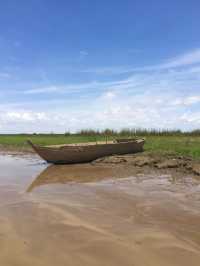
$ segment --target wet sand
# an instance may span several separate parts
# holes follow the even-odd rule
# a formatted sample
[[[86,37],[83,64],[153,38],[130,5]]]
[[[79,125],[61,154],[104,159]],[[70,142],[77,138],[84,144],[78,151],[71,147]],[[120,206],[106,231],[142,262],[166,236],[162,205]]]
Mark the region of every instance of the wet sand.
[[[51,166],[46,165],[36,157],[31,155],[26,158],[0,155],[0,266],[46,266],[63,265],[72,266],[82,265],[93,266],[99,265],[112,266],[122,265],[129,266],[189,266],[200,266],[200,180],[194,178],[190,175],[176,175],[165,172],[140,172],[127,165],[103,165],[95,164]]]

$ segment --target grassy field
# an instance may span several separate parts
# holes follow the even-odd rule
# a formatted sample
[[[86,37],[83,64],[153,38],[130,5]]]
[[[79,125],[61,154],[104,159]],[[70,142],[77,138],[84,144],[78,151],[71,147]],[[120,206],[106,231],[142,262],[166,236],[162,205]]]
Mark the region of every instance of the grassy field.
[[[191,156],[194,158],[200,158],[200,136],[191,136],[187,135],[171,136],[152,136],[148,135],[150,136],[145,136],[146,141],[145,146],[145,151],[152,153],[167,154],[175,154],[180,155]],[[22,150],[29,148],[25,140],[30,139],[35,143],[43,145],[51,145],[58,144],[73,143],[97,141],[105,140],[105,136],[101,135],[102,134],[95,135],[73,134],[69,135],[59,134],[39,134],[35,135],[0,135],[0,143],[1,147],[8,148],[13,148]],[[114,139],[114,136],[109,136],[108,139]]]

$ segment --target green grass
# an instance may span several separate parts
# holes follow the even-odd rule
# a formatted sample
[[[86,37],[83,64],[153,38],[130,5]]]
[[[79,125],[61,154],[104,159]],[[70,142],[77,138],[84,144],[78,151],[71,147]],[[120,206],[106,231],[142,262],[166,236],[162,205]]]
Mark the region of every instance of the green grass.
[[[77,134],[73,134],[66,136],[63,134],[42,134],[32,135],[21,134],[17,135],[0,135],[0,145],[7,146],[12,146],[16,147],[27,146],[28,144],[26,143],[27,139],[31,139],[34,143],[44,145],[68,144],[72,143],[89,142],[93,142],[98,141],[105,140],[105,137],[101,135],[96,135],[98,136],[93,135],[89,135],[85,136]],[[108,138],[112,139],[112,136]]]
[[[190,156],[194,158],[200,158],[200,137],[198,136],[193,137],[187,136],[150,136],[146,138],[145,151],[146,149],[146,151],[164,154],[165,153],[169,154],[173,154],[173,153],[177,155]]]
[[[161,154],[174,154],[178,155],[191,156],[194,158],[200,158],[200,136],[189,136],[181,135],[179,136],[146,136],[146,142],[144,147],[147,152]],[[23,134],[19,135],[0,135],[0,145],[7,147],[13,147],[19,149],[28,147],[26,140],[31,139],[35,143],[43,145],[49,145],[73,143],[97,141],[105,140],[105,136],[101,135],[102,134],[96,135],[72,134],[68,135],[60,134],[46,134],[28,135]],[[109,136],[108,139],[114,139],[114,136]]]

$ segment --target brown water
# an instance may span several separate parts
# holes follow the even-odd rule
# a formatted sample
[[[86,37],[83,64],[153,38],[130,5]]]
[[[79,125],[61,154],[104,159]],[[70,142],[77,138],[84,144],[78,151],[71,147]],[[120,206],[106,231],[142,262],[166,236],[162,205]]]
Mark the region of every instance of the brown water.
[[[187,177],[179,177],[167,175],[154,176],[141,174],[135,177],[131,174],[131,169],[120,166],[94,166],[88,165],[66,166],[52,166],[48,167],[35,157],[19,158],[8,156],[0,156],[0,266],[7,266],[65,266],[97,266],[115,266],[120,265],[129,266],[162,266],[185,265],[200,266],[200,181]]]

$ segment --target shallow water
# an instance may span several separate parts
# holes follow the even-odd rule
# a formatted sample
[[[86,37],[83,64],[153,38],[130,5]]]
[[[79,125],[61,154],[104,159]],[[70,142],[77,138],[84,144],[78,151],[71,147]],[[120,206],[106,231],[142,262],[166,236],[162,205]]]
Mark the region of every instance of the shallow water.
[[[200,265],[200,181],[186,176],[181,178],[168,175],[153,176],[149,175],[142,175],[133,176],[130,169],[119,166],[112,167],[108,166],[81,165],[67,166],[49,166],[41,161],[36,157],[14,157],[5,155],[0,157],[0,265],[5,266],[38,266],[69,265],[91,266],[102,265],[109,266],[116,265],[147,266]]]

